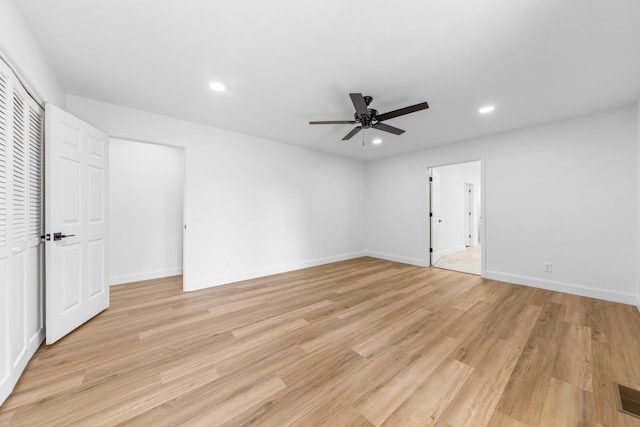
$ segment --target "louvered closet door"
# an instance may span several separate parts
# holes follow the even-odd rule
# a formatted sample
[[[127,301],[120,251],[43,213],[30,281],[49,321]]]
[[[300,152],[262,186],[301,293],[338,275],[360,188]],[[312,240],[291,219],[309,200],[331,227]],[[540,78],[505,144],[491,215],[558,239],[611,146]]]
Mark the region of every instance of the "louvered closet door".
[[[28,208],[27,204],[28,166],[27,118],[28,112],[25,99],[26,95],[21,87],[14,87],[13,100],[13,113],[12,154],[11,158],[12,168],[12,183],[11,202],[12,206],[11,225],[11,302],[10,310],[12,314],[11,325],[11,352],[12,368],[21,370],[26,365],[28,348],[27,329],[28,301],[27,297],[28,259],[27,224]]]
[[[37,105],[31,102],[28,115],[28,146],[27,150],[28,166],[27,219],[27,298],[28,304],[27,311],[26,334],[29,349],[37,348],[44,338],[44,244],[41,238],[43,231],[43,156],[44,134],[44,111]]]
[[[0,68],[0,404],[13,388],[10,350],[11,346],[10,332],[11,318],[11,274],[10,262],[11,258],[11,204],[9,203],[12,189],[10,184],[11,176],[11,167],[12,149],[11,142],[12,104],[12,85],[10,75],[4,70]]]
[[[43,164],[43,110],[27,94],[11,71],[0,62],[0,405],[5,400],[18,380],[28,361],[37,349],[44,337],[43,306],[43,245],[41,241],[43,210],[42,178]]]

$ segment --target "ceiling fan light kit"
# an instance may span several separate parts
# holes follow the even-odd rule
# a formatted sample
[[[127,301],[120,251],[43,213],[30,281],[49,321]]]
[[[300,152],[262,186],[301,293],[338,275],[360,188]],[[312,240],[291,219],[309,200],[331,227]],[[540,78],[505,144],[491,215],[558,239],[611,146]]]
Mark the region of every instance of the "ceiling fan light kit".
[[[354,120],[342,121],[311,121],[308,123],[312,125],[323,124],[359,124],[341,139],[344,141],[349,140],[355,135],[363,129],[367,129],[371,128],[394,134],[399,135],[405,132],[404,130],[382,123],[383,121],[422,110],[429,108],[428,102],[425,102],[395,110],[379,115],[377,110],[369,107],[373,99],[371,96],[364,96],[360,93],[350,93],[349,95],[355,109]]]

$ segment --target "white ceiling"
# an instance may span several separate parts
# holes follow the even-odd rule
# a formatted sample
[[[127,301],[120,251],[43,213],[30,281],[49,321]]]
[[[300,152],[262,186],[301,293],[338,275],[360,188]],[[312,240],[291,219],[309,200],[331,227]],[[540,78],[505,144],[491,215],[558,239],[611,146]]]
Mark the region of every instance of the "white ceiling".
[[[312,2],[296,0],[213,0],[21,0],[17,2],[68,93],[206,124],[216,127],[363,160],[369,160],[628,104],[640,100],[640,0],[459,0],[437,1],[324,0]],[[369,144],[377,131],[365,131],[366,144],[363,148],[361,133],[348,142],[341,141],[351,125],[309,126],[308,120],[351,120],[353,112],[349,92],[358,92],[375,97],[370,106],[384,112],[428,100],[431,108],[385,122],[407,131],[401,137],[381,132],[384,142],[379,147]],[[229,87],[226,93],[214,93],[207,87],[210,80],[220,80]],[[478,107],[495,103],[495,113],[485,116],[477,115]]]

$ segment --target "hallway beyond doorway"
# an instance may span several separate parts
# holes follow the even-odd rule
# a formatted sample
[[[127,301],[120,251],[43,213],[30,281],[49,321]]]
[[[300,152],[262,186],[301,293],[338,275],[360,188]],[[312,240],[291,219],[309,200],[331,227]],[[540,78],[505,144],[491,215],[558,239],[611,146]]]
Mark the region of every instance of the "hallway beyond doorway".
[[[479,244],[478,246],[466,247],[465,249],[440,257],[438,261],[433,265],[434,267],[457,271],[477,275],[481,275],[481,248]]]

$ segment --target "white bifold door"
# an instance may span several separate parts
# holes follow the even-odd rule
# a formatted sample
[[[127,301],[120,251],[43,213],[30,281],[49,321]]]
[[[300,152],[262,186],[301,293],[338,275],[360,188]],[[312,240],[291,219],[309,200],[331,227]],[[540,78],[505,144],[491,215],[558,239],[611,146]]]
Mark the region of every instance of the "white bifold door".
[[[13,73],[4,63],[0,62],[0,405],[4,401],[13,388],[29,360],[43,340],[44,334],[43,299],[43,282],[42,205],[43,129],[44,111],[25,91]]]
[[[46,343],[50,345],[109,306],[107,245],[108,181],[108,136],[103,132],[48,103],[45,109],[45,168],[46,286]]]

